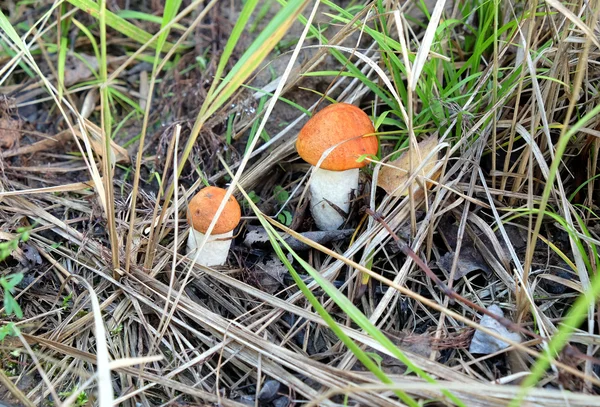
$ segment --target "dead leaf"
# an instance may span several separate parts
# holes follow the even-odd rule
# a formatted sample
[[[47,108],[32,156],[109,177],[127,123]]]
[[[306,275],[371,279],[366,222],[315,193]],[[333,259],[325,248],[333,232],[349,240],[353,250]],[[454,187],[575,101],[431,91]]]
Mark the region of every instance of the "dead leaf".
[[[23,146],[13,150],[0,153],[0,157],[5,158],[27,154],[32,154],[41,151],[45,151],[62,146],[72,137],[69,130],[65,130],[53,136],[48,136],[45,139],[35,143]]]
[[[409,188],[404,187],[410,175],[411,159],[412,157],[412,167],[416,169],[438,144],[438,139],[436,135],[432,135],[418,143],[417,147],[411,150],[407,150],[396,159],[390,162],[380,170],[378,180],[378,186],[384,189],[388,194],[396,196],[404,196],[408,195]],[[423,176],[427,175],[437,163],[437,157],[432,157],[424,166],[420,175]],[[413,192],[419,188],[418,184],[423,181],[413,182]],[[435,179],[440,174],[432,174],[430,179]],[[432,183],[428,182],[426,187],[430,187]],[[418,181],[421,177],[417,177],[414,181]]]
[[[275,399],[278,395],[281,386],[281,382],[271,379],[265,382],[262,387],[258,395],[258,400],[262,403],[266,403],[270,402]]]
[[[0,148],[9,149],[13,148],[18,142],[20,138],[20,130],[21,126],[20,121],[3,118],[0,121]]]
[[[35,264],[42,264],[42,259],[36,247],[28,244],[24,244],[22,249],[25,257],[30,263]]]
[[[80,59],[70,54],[67,58],[64,75],[64,85],[68,87],[88,79],[92,77],[93,73],[91,69],[95,71],[98,69],[99,65],[95,56],[80,53],[79,55]]]
[[[103,133],[100,127],[88,120],[84,118],[84,124],[86,128],[92,148],[96,154],[102,156],[104,152],[104,142]],[[118,145],[113,139],[110,140],[111,150],[111,162],[116,163],[130,163],[130,158],[128,152],[122,147]],[[75,129],[75,134],[83,140],[84,138],[81,134],[78,129]]]
[[[288,272],[287,268],[275,254],[271,254],[257,263],[254,271],[253,271],[255,279],[257,280],[261,288],[266,292],[273,294],[278,291],[280,286],[284,284],[284,277]]]
[[[384,334],[398,347],[403,351],[411,352],[423,358],[428,358],[433,350],[432,337],[426,334],[419,335],[401,331],[384,331]],[[389,374],[404,374],[406,371],[406,365],[395,357],[370,347],[367,347],[367,351],[369,352],[371,357],[377,359],[383,371]],[[354,368],[358,370],[366,370],[358,361]]]
[[[457,280],[474,271],[480,270],[484,271],[486,275],[490,275],[491,271],[478,251],[474,247],[465,245],[461,248],[456,270],[454,276],[454,280]],[[439,266],[448,272],[450,272],[454,259],[455,253],[452,250],[440,258],[441,259],[437,262]]]
[[[492,272],[481,253],[477,248],[474,241],[469,234],[465,231],[462,240],[457,267],[454,276],[454,280],[458,280],[469,273],[478,270],[482,271],[489,276]],[[441,257],[437,263],[439,267],[450,273],[458,242],[458,238],[459,226],[455,223],[451,217],[443,217],[440,221],[437,228],[438,233],[445,243],[448,249],[448,253]],[[485,236],[479,236],[476,238],[480,239]]]

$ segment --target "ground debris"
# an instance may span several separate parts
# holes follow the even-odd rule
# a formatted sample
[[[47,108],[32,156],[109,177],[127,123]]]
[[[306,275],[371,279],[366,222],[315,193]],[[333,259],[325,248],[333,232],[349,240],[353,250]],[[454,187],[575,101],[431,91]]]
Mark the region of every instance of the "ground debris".
[[[290,399],[286,396],[281,396],[274,400],[273,401],[272,403],[274,407],[288,407],[290,404]]]
[[[510,346],[509,344],[501,340],[491,336],[479,330],[477,330],[474,335],[469,350],[471,353],[480,354],[491,354],[497,352]],[[486,315],[480,320],[480,325],[497,333],[503,337],[516,342],[520,342],[520,334],[510,331],[493,317]],[[504,318],[504,313],[500,307],[494,304],[487,308],[491,313]]]
[[[81,59],[72,56],[68,56],[64,74],[64,86],[70,86],[92,77],[92,68],[95,72],[99,65],[97,58],[93,56],[82,53],[78,53]]]
[[[274,253],[272,253],[260,261],[255,264],[255,268],[252,272],[253,278],[263,290],[271,294],[275,293],[279,288],[280,286],[284,285],[284,276],[288,273],[288,269]]]
[[[424,358],[428,358],[433,351],[437,350],[466,348],[468,344],[467,340],[470,336],[471,332],[466,330],[444,338],[436,338],[427,333],[423,334],[410,333],[403,331],[391,331],[385,332],[386,336],[398,347],[402,350],[416,354]],[[378,355],[382,368],[386,373],[395,374],[403,374],[406,370],[406,365],[398,359],[383,352],[368,347],[368,351]],[[361,364],[357,362],[355,369],[362,370],[363,368]]]
[[[71,134],[69,130],[65,130],[53,136],[49,136],[43,140],[17,148],[12,150],[1,152],[0,157],[7,158],[27,154],[32,154],[43,151],[48,151],[59,147],[63,147],[66,142],[71,139]]]
[[[321,245],[329,243],[333,241],[344,239],[350,236],[354,231],[354,229],[343,229],[345,230],[317,231],[304,232],[300,234],[305,238]],[[269,238],[267,232],[262,228],[255,228],[248,232],[244,240],[244,245],[249,248],[256,249],[264,249],[270,246]],[[284,240],[290,247],[293,251],[301,251],[310,249],[310,246],[291,236],[287,236]]]
[[[491,271],[480,252],[478,251],[472,238],[465,232],[462,240],[457,267],[454,276],[455,281],[474,271],[479,270],[483,271],[487,276],[491,276]],[[445,242],[449,250],[446,254],[441,257],[437,263],[437,265],[449,273],[451,270],[457,245],[457,238],[459,229],[457,225],[449,220],[444,220],[439,223],[438,230]]]
[[[261,402],[269,402],[273,400],[277,397],[281,384],[279,381],[270,379],[266,381],[263,385],[258,395],[258,400]]]
[[[11,149],[17,145],[19,141],[21,132],[20,134],[21,125],[20,121],[4,118],[0,118],[0,148],[5,149]]]
[[[26,260],[33,264],[42,264],[42,259],[40,254],[36,247],[29,244],[24,244],[22,249],[23,251],[24,256]]]
[[[471,272],[479,270],[484,271],[486,275],[490,275],[491,271],[483,259],[483,257],[478,253],[474,247],[471,246],[461,247],[461,248],[456,270],[454,276],[454,280],[457,280],[465,276]],[[455,252],[451,251],[440,258],[440,259],[436,264],[448,272],[450,272],[454,260]]]

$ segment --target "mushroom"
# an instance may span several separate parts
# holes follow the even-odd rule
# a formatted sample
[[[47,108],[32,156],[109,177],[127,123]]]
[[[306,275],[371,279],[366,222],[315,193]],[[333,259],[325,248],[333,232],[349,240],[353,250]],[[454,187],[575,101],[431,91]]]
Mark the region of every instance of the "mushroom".
[[[301,130],[296,143],[297,151],[302,158],[313,166],[317,166],[322,156],[327,155],[318,167],[314,168],[309,190],[311,212],[317,226],[321,230],[333,230],[338,228],[344,223],[344,216],[340,214],[340,210],[347,213],[350,207],[350,191],[358,189],[359,169],[368,164],[368,160],[356,161],[361,155],[375,155],[378,150],[378,141],[374,134],[375,130],[369,117],[359,108],[353,105],[344,103],[337,103],[324,108],[312,117]],[[324,154],[333,147],[329,154]],[[371,137],[361,137],[369,134]]]
[[[226,262],[230,247],[234,229],[239,223],[241,216],[241,209],[236,199],[232,195],[228,200],[212,231],[200,253],[196,255],[197,248],[204,241],[205,235],[226,193],[225,189],[210,186],[202,189],[193,197],[188,206],[187,219],[191,227],[187,243],[187,254],[192,258],[196,258],[196,263],[205,266],[211,266],[222,265]]]

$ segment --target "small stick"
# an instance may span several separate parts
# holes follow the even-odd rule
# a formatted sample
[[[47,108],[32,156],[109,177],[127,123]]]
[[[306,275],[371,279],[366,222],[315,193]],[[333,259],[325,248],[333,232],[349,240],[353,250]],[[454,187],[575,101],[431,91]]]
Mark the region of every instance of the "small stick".
[[[425,273],[430,278],[431,278],[445,295],[449,297],[452,302],[457,301],[462,303],[482,314],[484,314],[494,319],[506,328],[515,332],[519,332],[544,342],[548,342],[548,339],[526,329],[504,317],[500,317],[475,303],[465,298],[449,287],[437,277],[424,261],[405,243],[400,239],[383,218],[381,214],[367,208],[366,213],[371,216],[384,227],[396,243],[398,247],[406,256],[411,258]],[[596,364],[600,364],[600,360],[584,353],[572,345],[568,344],[563,348],[566,355],[576,357],[580,359],[588,360]]]

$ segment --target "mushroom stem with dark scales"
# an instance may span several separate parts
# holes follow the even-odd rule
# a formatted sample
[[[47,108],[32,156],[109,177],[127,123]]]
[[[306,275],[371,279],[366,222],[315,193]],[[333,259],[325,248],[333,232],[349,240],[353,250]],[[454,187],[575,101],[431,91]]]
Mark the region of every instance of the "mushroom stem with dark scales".
[[[309,192],[311,203],[310,207],[313,218],[319,230],[336,230],[343,224],[345,219],[341,212],[349,212],[352,191],[358,189],[359,169],[368,164],[368,160],[357,161],[361,156],[377,154],[378,148],[378,142],[373,125],[369,117],[359,108],[353,105],[344,103],[337,103],[324,108],[312,117],[305,125],[299,133],[296,145],[299,155],[307,162],[316,167],[326,150],[334,147],[324,159],[318,168],[314,168],[309,188]]]
[[[187,243],[187,255],[192,259],[196,258],[196,263],[205,266],[215,266],[225,264],[229,251],[234,230],[237,226],[241,218],[241,209],[236,199],[232,195],[228,200],[212,231],[200,253],[196,255],[196,251],[205,239],[205,235],[226,193],[225,189],[209,186],[201,190],[193,197],[188,206],[187,219],[191,227]]]

